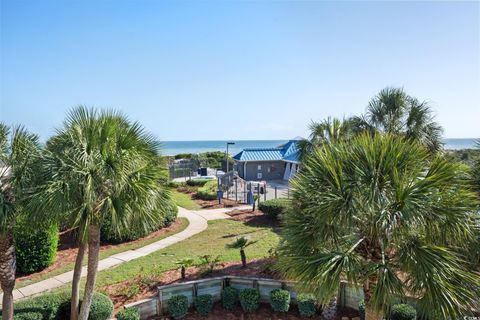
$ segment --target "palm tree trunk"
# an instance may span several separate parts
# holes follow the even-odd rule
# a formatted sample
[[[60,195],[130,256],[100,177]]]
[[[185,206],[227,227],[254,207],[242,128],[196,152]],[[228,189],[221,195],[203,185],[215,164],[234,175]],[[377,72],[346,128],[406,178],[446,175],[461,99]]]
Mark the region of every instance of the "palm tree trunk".
[[[75,264],[72,282],[71,308],[70,313],[70,320],[78,320],[79,308],[80,286],[81,275],[83,262],[86,249],[86,245],[85,241],[79,240],[79,246],[76,259]]]
[[[2,320],[13,320],[13,291],[15,284],[16,260],[14,243],[13,242],[13,228],[8,228],[4,233],[0,235],[0,284],[3,292],[2,307]]]
[[[185,279],[186,275],[186,270],[185,266],[182,266],[181,269],[181,278],[184,279]]]
[[[382,320],[384,319],[383,312],[378,310],[373,309],[370,302],[371,298],[371,291],[370,282],[368,279],[364,282],[363,287],[364,294],[365,310],[365,320]]]
[[[245,267],[247,266],[247,262],[245,253],[243,249],[242,250],[241,248],[240,253],[242,264],[242,266]]]
[[[100,244],[100,227],[96,225],[89,226],[88,249],[88,269],[84,295],[80,311],[79,320],[87,320],[89,315],[91,305],[94,291],[97,272]]]

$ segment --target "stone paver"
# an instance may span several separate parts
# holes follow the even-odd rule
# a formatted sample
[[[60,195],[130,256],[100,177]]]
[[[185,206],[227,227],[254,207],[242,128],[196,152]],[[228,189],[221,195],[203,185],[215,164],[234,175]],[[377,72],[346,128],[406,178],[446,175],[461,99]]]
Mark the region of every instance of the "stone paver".
[[[118,265],[144,256],[178,242],[186,239],[207,229],[208,225],[207,220],[211,220],[211,217],[217,217],[214,219],[222,219],[228,216],[221,213],[229,210],[224,209],[216,210],[206,210],[199,212],[195,212],[179,207],[178,216],[188,218],[189,224],[186,229],[181,232],[135,250],[130,250],[110,256],[110,257],[100,260],[98,270],[104,270]],[[45,280],[17,289],[13,291],[14,300],[25,298],[59,287],[72,281],[73,275],[73,271],[69,271]],[[87,273],[87,267],[82,267],[82,277],[85,277]],[[2,299],[3,294],[0,294],[0,304]]]

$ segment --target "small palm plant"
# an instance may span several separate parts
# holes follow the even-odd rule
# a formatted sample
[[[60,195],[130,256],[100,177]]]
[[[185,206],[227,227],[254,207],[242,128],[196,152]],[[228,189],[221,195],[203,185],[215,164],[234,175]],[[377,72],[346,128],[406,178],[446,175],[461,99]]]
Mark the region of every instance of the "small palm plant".
[[[194,259],[190,258],[185,258],[178,260],[174,263],[180,267],[181,274],[181,278],[184,279],[185,279],[186,275],[186,269],[194,264]]]
[[[257,242],[258,241],[252,241],[243,236],[238,238],[234,241],[235,242],[226,245],[227,248],[236,249],[240,249],[240,254],[243,268],[244,267],[246,267],[247,263],[245,252],[245,248]]]

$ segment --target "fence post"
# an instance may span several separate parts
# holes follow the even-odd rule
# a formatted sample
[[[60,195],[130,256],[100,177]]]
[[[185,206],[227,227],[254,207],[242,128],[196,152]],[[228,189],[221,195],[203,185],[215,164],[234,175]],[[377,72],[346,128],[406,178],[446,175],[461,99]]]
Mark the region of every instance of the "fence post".
[[[275,199],[277,199],[277,186],[275,186]]]
[[[261,197],[260,196],[260,184],[258,184],[257,189],[257,195],[258,205],[259,207]]]
[[[235,179],[235,201],[238,202],[238,190],[237,179]]]
[[[263,187],[264,187],[264,201],[268,200],[267,199],[267,184],[265,183]]]

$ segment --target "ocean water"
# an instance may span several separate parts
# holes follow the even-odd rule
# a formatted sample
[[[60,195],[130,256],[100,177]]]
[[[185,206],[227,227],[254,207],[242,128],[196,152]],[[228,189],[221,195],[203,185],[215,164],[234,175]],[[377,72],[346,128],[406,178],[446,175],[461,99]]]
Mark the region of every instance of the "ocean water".
[[[210,151],[219,151],[226,152],[226,141],[217,140],[219,141],[166,141],[162,142],[162,154],[167,155],[175,155],[181,153],[200,153]],[[234,155],[246,148],[265,148],[276,147],[288,141],[286,140],[229,140],[229,142],[234,142],[235,144],[229,146],[229,154]],[[475,142],[479,139],[469,138],[463,139],[445,139],[445,148],[453,150],[476,148]]]

